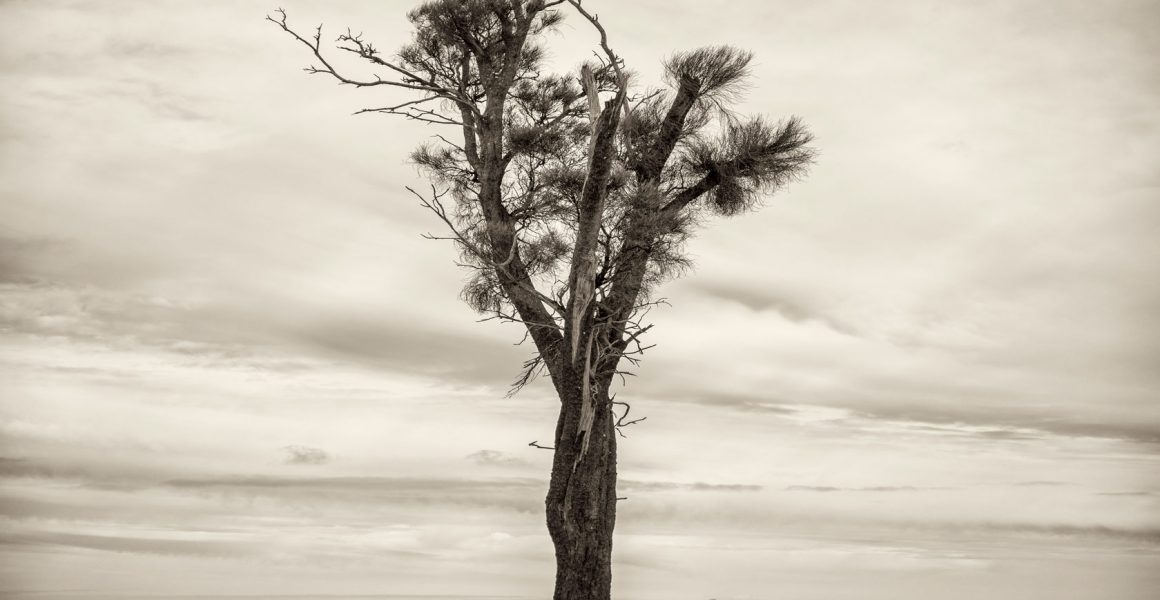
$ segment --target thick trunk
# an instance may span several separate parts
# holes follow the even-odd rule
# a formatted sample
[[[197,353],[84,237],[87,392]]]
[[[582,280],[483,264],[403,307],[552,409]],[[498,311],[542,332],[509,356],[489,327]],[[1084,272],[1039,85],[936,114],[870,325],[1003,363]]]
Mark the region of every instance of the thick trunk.
[[[607,383],[591,389],[590,400],[584,400],[578,376],[563,387],[561,409],[556,432],[554,461],[546,506],[548,528],[555,547],[557,570],[553,600],[609,600],[611,591],[611,551],[616,509],[616,436]]]

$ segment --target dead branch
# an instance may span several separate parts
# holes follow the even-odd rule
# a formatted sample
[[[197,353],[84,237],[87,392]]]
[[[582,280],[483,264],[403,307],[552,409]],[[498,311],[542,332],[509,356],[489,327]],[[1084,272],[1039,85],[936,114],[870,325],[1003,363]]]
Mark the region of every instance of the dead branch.
[[[582,7],[582,0],[566,0],[587,20],[596,28],[600,35],[600,44],[602,49],[606,54],[613,69],[617,76],[618,84],[622,87],[626,85],[626,79],[621,67],[622,61],[608,45],[608,39],[607,32],[599,22],[598,15],[591,14]]]
[[[624,413],[618,417],[614,425],[617,432],[621,437],[627,437],[622,430],[623,428],[643,421],[647,419],[647,416],[630,420],[626,420],[631,410],[631,407],[627,402],[617,401],[614,396],[610,401],[612,405],[620,405],[625,407]]]
[[[461,106],[478,114],[478,109],[472,100],[455,90],[438,85],[434,81],[426,80],[417,74],[380,58],[372,46],[363,42],[359,36],[353,36],[349,33],[339,36],[338,41],[356,44],[354,48],[339,45],[340,49],[354,52],[376,64],[390,69],[404,76],[404,81],[394,81],[375,75],[373,80],[359,80],[341,74],[322,53],[321,48],[322,24],[317,26],[311,39],[307,39],[289,27],[287,14],[284,9],[278,8],[275,12],[279,15],[278,19],[268,14],[265,19],[275,24],[309,49],[322,66],[310,65],[303,69],[308,73],[329,75],[343,84],[359,87],[387,86],[431,93],[453,101]]]

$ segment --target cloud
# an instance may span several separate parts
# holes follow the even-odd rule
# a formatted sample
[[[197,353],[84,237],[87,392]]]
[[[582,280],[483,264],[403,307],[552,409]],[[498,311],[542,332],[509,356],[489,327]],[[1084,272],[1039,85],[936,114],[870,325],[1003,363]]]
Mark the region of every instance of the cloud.
[[[47,474],[51,475],[51,471],[47,469],[37,467],[31,464],[24,458],[0,457],[0,476],[5,477],[40,476]]]
[[[1034,441],[1053,436],[1112,439],[1151,445],[1160,443],[1160,423],[1147,420],[1130,422],[1121,415],[1107,414],[1108,422],[1087,420],[1087,415],[1060,410],[1054,407],[1037,407],[1014,403],[1004,407],[986,403],[987,397],[1002,392],[995,390],[971,390],[948,385],[946,389],[938,389],[937,383],[925,390],[925,398],[913,391],[891,390],[886,383],[881,390],[857,391],[864,397],[857,398],[831,393],[815,394],[815,403],[787,401],[787,393],[778,390],[726,391],[705,387],[704,380],[696,380],[677,388],[644,380],[636,390],[652,398],[782,416],[791,421],[807,425],[822,422],[841,425],[851,430],[879,428],[885,426],[913,432],[926,432],[935,435],[1013,441]],[[982,402],[950,402],[950,398],[979,398]],[[889,397],[890,391],[899,392],[894,398]]]
[[[312,447],[296,445],[284,446],[283,449],[287,454],[286,462],[291,464],[310,465],[315,465],[324,464],[330,461],[330,455],[322,449]]]
[[[13,283],[29,281],[39,275],[44,267],[45,258],[59,253],[68,245],[62,240],[46,236],[23,236],[5,235],[0,232],[0,283]]]
[[[823,303],[791,297],[792,292],[763,290],[736,284],[730,284],[698,278],[686,286],[692,290],[708,297],[740,304],[753,311],[773,311],[793,323],[818,323],[835,331],[848,335],[857,335],[855,328],[848,323],[843,323],[826,314]]]
[[[296,477],[253,476],[245,477],[178,479],[165,481],[163,485],[172,489],[227,496],[260,497],[292,502],[306,500],[336,502],[344,504],[370,504],[383,502],[473,506],[485,508],[498,508],[523,512],[534,512],[542,509],[542,494],[546,489],[547,482],[535,479],[512,478],[492,479],[454,479],[391,477]]]
[[[985,522],[960,524],[963,528],[1000,533],[1013,533],[1047,537],[1105,539],[1144,543],[1152,545],[1160,545],[1160,528],[1150,527],[1131,528],[1061,524],[1007,523]]]
[[[763,486],[747,484],[714,484],[699,482],[688,483],[657,481],[638,481],[622,479],[618,481],[618,488],[626,491],[639,492],[672,491],[717,492],[755,492],[763,490]]]
[[[159,295],[43,280],[0,281],[0,331],[98,343],[111,347],[150,349],[227,366],[233,365],[282,371],[307,369],[312,361],[336,362],[420,374],[445,380],[504,387],[514,377],[525,351],[478,330],[454,331],[398,320],[385,313],[331,313],[296,307],[272,313],[257,305],[233,305],[211,301],[194,302]]]
[[[1033,440],[1049,435],[1071,437],[1103,438],[1150,444],[1160,443],[1160,423],[1109,423],[1085,422],[1071,415],[1048,411],[1027,410],[1021,407],[998,414],[966,406],[937,406],[925,407],[917,405],[879,408],[854,412],[853,416],[871,421],[887,421],[946,434],[1012,440]]]
[[[525,466],[530,464],[528,461],[499,451],[493,450],[483,449],[468,455],[465,458],[477,465],[484,466]]]
[[[910,486],[885,486],[851,487],[818,486],[796,485],[792,485],[784,488],[787,491],[833,492],[911,492],[923,490],[944,490],[949,488],[921,488]]]
[[[698,404],[717,406],[725,408],[786,416],[796,415],[801,411],[801,407],[776,399],[740,393],[736,393],[693,390],[667,390],[663,391],[663,397],[668,400]]]
[[[227,558],[248,556],[263,553],[263,548],[259,543],[233,540],[202,540],[130,537],[118,535],[99,535],[57,532],[38,532],[30,534],[18,534],[6,536],[0,544],[19,546],[61,546],[126,553],[177,556]]]
[[[21,457],[0,457],[0,478],[62,479],[67,480],[92,480],[92,475],[89,470],[75,465],[62,465],[40,460]]]
[[[445,492],[464,493],[483,490],[499,490],[530,489],[544,484],[537,480],[513,478],[481,480],[393,477],[295,477],[250,476],[242,477],[183,479],[167,480],[165,485],[183,489],[260,489],[347,490],[392,493],[441,493]]]
[[[419,324],[385,320],[368,316],[362,317],[320,315],[296,325],[287,325],[284,330],[271,328],[271,333],[293,348],[311,356],[353,361],[364,365],[382,367],[413,373],[417,372],[440,378],[450,378],[469,383],[488,383],[501,386],[514,379],[523,353],[510,344],[479,337],[478,332],[470,330],[462,333],[442,331],[436,328],[426,328]]]

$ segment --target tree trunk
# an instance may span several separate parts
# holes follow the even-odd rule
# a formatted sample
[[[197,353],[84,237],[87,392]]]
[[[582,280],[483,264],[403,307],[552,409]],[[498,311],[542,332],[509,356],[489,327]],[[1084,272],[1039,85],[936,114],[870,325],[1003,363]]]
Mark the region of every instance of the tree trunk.
[[[609,600],[611,592],[611,551],[616,509],[616,435],[607,382],[591,389],[591,424],[585,428],[587,414],[580,376],[572,378],[568,385],[557,386],[562,402],[556,431],[554,460],[546,507],[548,528],[555,547],[557,570],[553,600]]]

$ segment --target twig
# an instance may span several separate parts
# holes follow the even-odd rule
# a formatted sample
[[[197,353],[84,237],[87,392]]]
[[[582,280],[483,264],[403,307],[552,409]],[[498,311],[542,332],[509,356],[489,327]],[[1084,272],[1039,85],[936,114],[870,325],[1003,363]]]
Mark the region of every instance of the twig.
[[[631,407],[628,403],[612,399],[610,404],[624,406],[625,410],[623,414],[619,416],[615,424],[616,432],[622,437],[627,437],[621,429],[628,426],[638,423],[647,419],[648,416],[626,421],[630,411]]]

